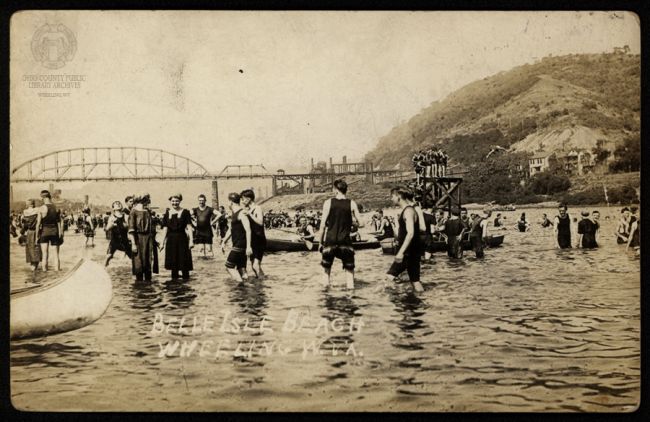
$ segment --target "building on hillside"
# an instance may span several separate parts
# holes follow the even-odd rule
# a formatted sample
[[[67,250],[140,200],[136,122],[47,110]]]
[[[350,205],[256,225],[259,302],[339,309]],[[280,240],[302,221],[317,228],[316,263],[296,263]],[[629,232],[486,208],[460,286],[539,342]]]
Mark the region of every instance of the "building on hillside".
[[[558,157],[564,163],[564,168],[568,173],[578,175],[583,175],[592,171],[595,166],[595,161],[593,155],[587,151],[580,149],[572,149],[565,155]]]
[[[533,156],[529,158],[529,176],[533,176],[538,173],[548,170],[550,166],[549,163],[549,158],[551,154],[546,152],[537,152]]]

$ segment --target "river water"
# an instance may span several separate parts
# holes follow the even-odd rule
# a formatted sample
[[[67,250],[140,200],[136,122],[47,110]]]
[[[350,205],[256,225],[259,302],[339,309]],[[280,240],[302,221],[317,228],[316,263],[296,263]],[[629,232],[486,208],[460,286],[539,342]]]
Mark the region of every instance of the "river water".
[[[319,253],[279,253],[264,257],[269,279],[241,284],[228,280],[221,251],[217,249],[213,259],[195,258],[195,270],[190,281],[172,281],[164,270],[152,283],[133,283],[128,259],[119,255],[108,268],[114,287],[113,300],[103,318],[85,328],[44,338],[11,342],[11,397],[15,407],[27,410],[279,411],[283,410],[472,411],[633,411],[640,400],[640,261],[614,242],[613,232],[618,214],[613,209],[603,209],[601,249],[556,251],[551,232],[534,223],[531,232],[519,233],[512,227],[520,212],[506,213],[508,226],[503,247],[488,249],[482,261],[467,253],[463,261],[451,261],[443,254],[435,254],[434,263],[423,266],[425,292],[415,295],[403,287],[384,287],[379,282],[393,259],[377,250],[357,251],[357,289],[347,292],[339,263],[334,265],[332,289],[320,288]],[[83,248],[83,237],[69,233],[62,249],[63,269],[70,268],[83,253],[101,263],[107,242],[99,230],[95,248]],[[11,253],[12,288],[23,286],[28,275],[21,248],[12,240]],[[554,215],[554,210],[530,210],[525,210],[532,223],[544,212]],[[165,355],[160,350],[179,341],[178,349]],[[182,329],[173,318],[186,318]],[[42,283],[55,274],[39,276]]]

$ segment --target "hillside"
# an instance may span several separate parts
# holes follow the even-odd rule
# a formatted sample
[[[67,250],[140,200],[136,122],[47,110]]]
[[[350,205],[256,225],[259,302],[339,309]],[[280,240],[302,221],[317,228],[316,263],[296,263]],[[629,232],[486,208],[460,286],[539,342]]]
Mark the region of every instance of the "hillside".
[[[450,155],[452,164],[470,165],[483,159],[495,144],[515,151],[532,152],[543,150],[547,152],[560,152],[575,148],[592,149],[600,139],[604,148],[612,150],[627,136],[640,134],[640,56],[618,53],[548,57],[534,64],[527,64],[472,83],[452,93],[444,99],[433,103],[406,122],[394,128],[379,140],[376,148],[365,156],[380,168],[394,167],[397,163],[408,166],[413,152],[432,145],[438,145]]]

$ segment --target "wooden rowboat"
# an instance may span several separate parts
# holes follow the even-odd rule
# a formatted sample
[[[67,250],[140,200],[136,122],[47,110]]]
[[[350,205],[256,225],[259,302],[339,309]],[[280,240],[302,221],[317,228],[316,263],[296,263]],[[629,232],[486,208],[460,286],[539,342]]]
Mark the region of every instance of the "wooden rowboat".
[[[269,239],[266,240],[266,252],[298,252],[317,251],[319,246],[319,242],[312,242],[314,246],[311,250],[307,248],[304,242],[300,240]],[[363,240],[361,241],[352,243],[353,249],[358,250],[380,248],[380,242],[375,240]]]
[[[397,241],[393,238],[389,238],[381,241],[382,252],[385,254],[394,255],[397,253]],[[487,241],[487,246],[492,247],[497,247],[502,245],[504,239],[504,235],[498,235],[496,236],[488,236]],[[447,242],[440,240],[435,240],[433,244],[433,252],[447,252]],[[462,243],[463,249],[466,250],[472,249],[468,239],[464,239]]]
[[[91,324],[100,318],[106,310],[112,298],[112,281],[102,265],[82,258],[66,275],[51,283],[40,286],[28,287],[12,291],[10,295],[10,339],[20,339],[44,336],[74,330]]]

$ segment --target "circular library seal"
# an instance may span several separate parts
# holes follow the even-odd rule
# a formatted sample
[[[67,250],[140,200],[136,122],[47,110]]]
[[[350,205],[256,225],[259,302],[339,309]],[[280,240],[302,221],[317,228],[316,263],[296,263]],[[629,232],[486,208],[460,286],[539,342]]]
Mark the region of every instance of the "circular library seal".
[[[38,29],[34,34],[31,44],[31,49],[35,60],[39,62],[45,67],[49,69],[58,69],[64,66],[65,64],[73,59],[77,48],[77,43],[74,34],[64,24],[49,25],[51,24],[45,24]]]

